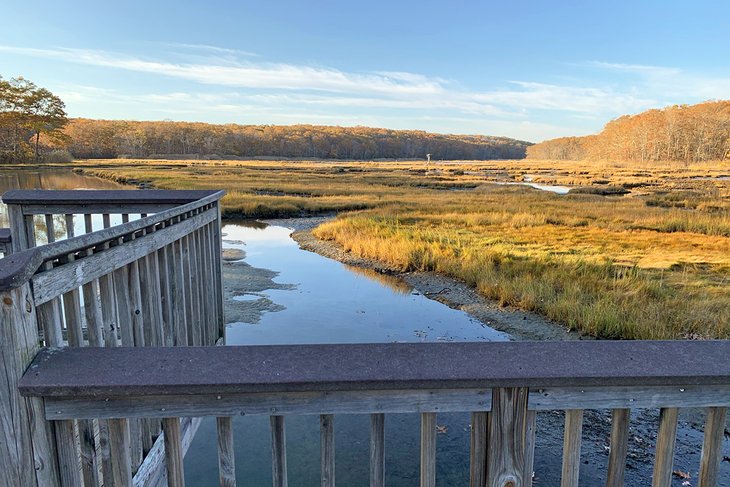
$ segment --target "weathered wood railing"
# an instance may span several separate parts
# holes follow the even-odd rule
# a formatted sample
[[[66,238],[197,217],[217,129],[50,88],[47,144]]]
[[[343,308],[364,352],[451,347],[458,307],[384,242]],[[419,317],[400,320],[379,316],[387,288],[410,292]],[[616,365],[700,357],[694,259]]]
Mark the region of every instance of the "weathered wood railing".
[[[100,347],[107,351],[112,347],[214,345],[223,337],[220,213],[218,204],[223,192],[208,191],[12,191],[3,195],[10,219],[13,253],[0,261],[0,351],[2,358],[0,373],[0,466],[0,485],[87,486],[126,484],[128,470],[135,472],[135,485],[156,485],[164,475],[160,421],[153,416],[129,421],[118,419],[44,421],[43,400],[19,397],[16,383],[40,347]],[[112,377],[128,373],[103,360],[85,363],[86,368],[101,377]],[[188,421],[184,428],[189,438],[193,435],[198,422]],[[128,442],[129,450],[118,450],[120,436]],[[83,214],[84,235],[74,223]],[[35,247],[40,233],[50,243]],[[59,214],[66,230],[58,231]],[[43,214],[40,222],[33,216]]]
[[[436,414],[463,410],[472,413],[470,486],[519,487],[532,485],[537,411],[562,410],[566,413],[561,487],[578,486],[583,409],[613,409],[607,487],[623,486],[629,436],[629,413],[632,408],[658,408],[660,415],[652,487],[670,487],[679,407],[708,408],[698,481],[700,487],[716,486],[726,413],[730,401],[730,341],[682,342],[579,341],[575,342],[540,342],[320,345],[162,348],[50,349],[40,352],[20,382],[20,390],[26,397],[43,400],[43,415],[54,422],[101,419],[124,428],[128,418],[162,418],[169,485],[183,486],[183,447],[180,431],[180,417],[217,416],[220,486],[235,486],[232,417],[243,415],[266,415],[271,417],[274,486],[287,486],[285,415],[320,414],[322,486],[335,486],[334,437],[334,414],[370,413],[370,486],[385,485],[384,427],[386,413],[421,413],[421,486],[435,486],[436,444]],[[119,374],[99,374],[87,365],[101,362]],[[114,451],[126,451],[130,446],[127,436],[116,437]],[[124,463],[126,482],[131,476],[130,466]]]
[[[9,255],[12,251],[12,246],[10,230],[9,228],[0,228],[0,253],[4,256]]]

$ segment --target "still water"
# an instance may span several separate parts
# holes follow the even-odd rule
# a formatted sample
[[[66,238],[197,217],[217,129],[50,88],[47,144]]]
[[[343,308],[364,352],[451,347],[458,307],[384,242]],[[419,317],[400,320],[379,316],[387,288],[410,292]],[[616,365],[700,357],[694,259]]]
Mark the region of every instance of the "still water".
[[[508,340],[508,336],[487,327],[460,311],[451,309],[418,293],[399,280],[357,269],[300,249],[290,236],[291,229],[279,226],[228,224],[224,226],[224,248],[242,249],[246,254],[245,263],[255,268],[271,269],[279,273],[273,280],[285,289],[272,289],[240,296],[245,301],[267,299],[284,308],[279,311],[265,312],[257,323],[234,322],[228,325],[226,337],[228,345],[261,344],[451,341]],[[234,420],[237,478],[248,485],[271,485],[269,417],[239,417]],[[368,486],[369,417],[365,415],[337,415],[335,419],[337,485]],[[386,415],[386,462],[387,482],[392,485],[418,485],[419,465],[419,415]],[[319,416],[286,417],[288,470],[292,485],[303,486],[320,485]],[[440,414],[438,418],[437,471],[439,485],[468,484],[469,420],[468,414]],[[214,485],[217,481],[217,458],[214,420],[205,420],[186,457],[186,479],[190,485]]]

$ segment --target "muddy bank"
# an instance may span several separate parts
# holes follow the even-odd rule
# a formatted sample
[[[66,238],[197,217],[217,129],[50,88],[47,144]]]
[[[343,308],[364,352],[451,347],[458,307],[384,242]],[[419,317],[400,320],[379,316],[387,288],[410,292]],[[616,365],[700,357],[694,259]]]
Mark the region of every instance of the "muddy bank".
[[[576,333],[537,314],[514,309],[501,307],[495,302],[480,295],[464,283],[448,277],[428,272],[399,272],[379,262],[355,256],[345,251],[335,243],[320,240],[312,235],[311,230],[315,225],[309,228],[302,227],[293,233],[292,237],[301,248],[341,262],[351,266],[368,269],[379,273],[393,276],[399,278],[424,295],[454,309],[462,310],[491,328],[508,333],[518,340],[569,340],[582,338]]]

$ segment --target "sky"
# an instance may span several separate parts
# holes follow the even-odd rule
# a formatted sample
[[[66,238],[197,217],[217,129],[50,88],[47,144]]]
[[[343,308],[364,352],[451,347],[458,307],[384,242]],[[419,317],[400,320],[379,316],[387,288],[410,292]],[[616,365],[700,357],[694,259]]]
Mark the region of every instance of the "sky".
[[[201,121],[213,123],[359,125],[449,133],[498,135],[536,142],[554,137],[597,133],[607,121],[622,115],[677,104],[690,104],[712,99],[730,99],[730,1],[624,0],[383,1],[379,0],[225,1],[36,1],[27,9],[10,0],[0,0],[3,19],[0,34],[0,75],[5,79],[22,76],[62,97],[70,117],[114,119]]]

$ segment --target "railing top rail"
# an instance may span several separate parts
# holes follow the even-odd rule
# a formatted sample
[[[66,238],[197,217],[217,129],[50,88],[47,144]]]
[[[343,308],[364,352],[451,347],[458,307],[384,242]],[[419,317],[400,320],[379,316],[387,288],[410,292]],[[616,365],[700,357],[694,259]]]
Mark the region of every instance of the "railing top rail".
[[[98,203],[111,204],[183,204],[195,201],[217,193],[213,190],[9,190],[2,195],[2,201],[6,204],[18,204],[81,205]]]
[[[19,384],[21,394],[33,396],[147,396],[231,393],[357,390],[517,387],[666,386],[730,384],[730,341],[568,341],[562,342],[521,342],[295,345],[208,347],[77,348],[47,349],[39,353]],[[99,374],[89,363],[102,363],[115,374]]]
[[[15,253],[0,260],[0,291],[6,291],[17,287],[30,280],[45,261],[80,251],[152,226],[218,200],[223,197],[225,191],[209,191],[182,191],[188,195],[182,199],[180,205],[143,218],[112,227],[104,229]],[[138,191],[114,191],[120,193],[126,193],[130,195],[127,201],[136,201],[132,195]],[[92,194],[98,191],[76,191],[83,194]],[[189,200],[193,196],[199,196],[199,198]],[[108,191],[101,190],[100,194]],[[163,191],[169,193],[175,191]]]

